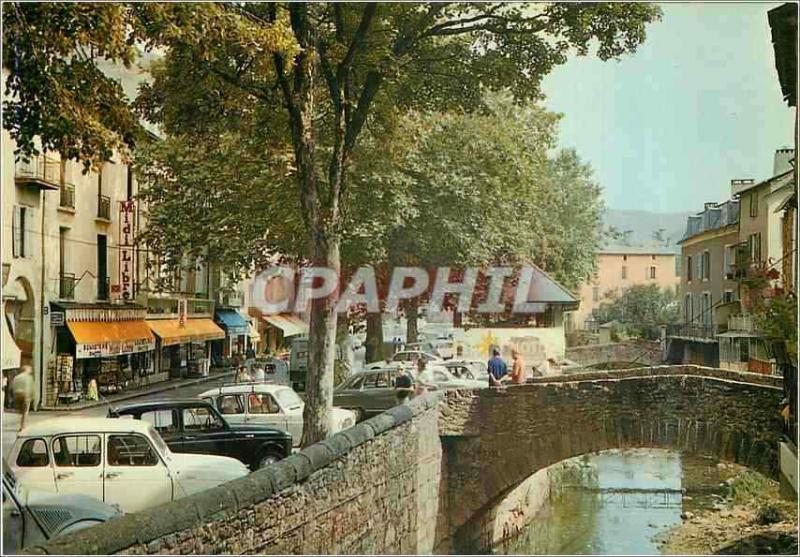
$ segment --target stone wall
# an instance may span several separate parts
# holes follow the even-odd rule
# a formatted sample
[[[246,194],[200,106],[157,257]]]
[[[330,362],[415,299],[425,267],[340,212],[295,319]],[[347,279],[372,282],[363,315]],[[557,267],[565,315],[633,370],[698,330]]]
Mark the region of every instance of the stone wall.
[[[567,348],[565,358],[584,366],[615,362],[635,362],[641,366],[661,364],[663,360],[661,344],[657,341],[637,340],[629,340],[624,342],[578,346]]]
[[[437,428],[437,397],[427,395],[355,426],[267,468],[210,490],[143,512],[130,514],[84,531],[64,536],[42,547],[30,548],[29,554],[318,554],[430,553],[434,547],[440,496],[441,450]]]
[[[448,520],[447,530],[455,539],[462,539],[475,522],[487,522],[481,515],[491,511],[506,494],[535,472],[568,458],[596,451],[616,448],[645,447],[673,449],[695,454],[708,454],[775,474],[780,426],[778,408],[782,395],[779,378],[689,366],[666,366],[607,372],[598,372],[536,379],[524,385],[474,392],[447,392],[439,426],[448,476],[447,495]]]

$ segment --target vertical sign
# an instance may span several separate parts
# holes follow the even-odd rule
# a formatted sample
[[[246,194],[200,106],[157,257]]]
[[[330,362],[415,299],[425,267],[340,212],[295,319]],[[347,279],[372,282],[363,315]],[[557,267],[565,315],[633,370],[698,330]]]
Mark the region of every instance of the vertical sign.
[[[118,251],[119,255],[119,288],[120,296],[123,301],[133,300],[134,292],[133,274],[134,274],[135,208],[133,200],[120,201],[120,227]]]
[[[185,326],[188,315],[188,300],[183,298],[178,300],[178,306],[179,322],[180,326]]]

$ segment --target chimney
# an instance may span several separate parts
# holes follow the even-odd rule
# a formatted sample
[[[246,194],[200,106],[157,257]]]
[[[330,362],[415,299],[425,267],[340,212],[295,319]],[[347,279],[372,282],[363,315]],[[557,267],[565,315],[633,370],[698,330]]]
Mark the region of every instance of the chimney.
[[[796,165],[794,164],[795,154],[794,149],[787,148],[776,149],[774,157],[773,176],[779,175],[789,171]]]
[[[738,195],[742,191],[748,188],[754,184],[754,179],[731,179],[731,195],[734,197]]]
[[[708,202],[704,203],[704,211],[706,211],[710,209],[715,208],[717,204],[716,202]]]

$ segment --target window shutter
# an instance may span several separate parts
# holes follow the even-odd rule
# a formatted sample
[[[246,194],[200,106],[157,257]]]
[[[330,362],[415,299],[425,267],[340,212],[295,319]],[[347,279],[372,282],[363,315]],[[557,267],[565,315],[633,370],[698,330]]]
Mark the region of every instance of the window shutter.
[[[33,257],[34,235],[34,228],[36,225],[36,210],[27,206],[24,211],[26,217],[23,219],[24,233],[24,239],[22,256],[28,258]]]
[[[21,245],[22,240],[20,227],[21,225],[21,207],[17,206],[13,206],[12,229],[12,257],[20,257]]]

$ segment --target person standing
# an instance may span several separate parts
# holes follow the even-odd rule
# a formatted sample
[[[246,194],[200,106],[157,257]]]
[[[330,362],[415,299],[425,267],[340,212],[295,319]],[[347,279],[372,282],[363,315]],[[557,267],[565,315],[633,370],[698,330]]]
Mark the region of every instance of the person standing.
[[[507,375],[508,371],[506,362],[501,358],[499,349],[495,347],[492,351],[492,358],[490,358],[487,364],[487,370],[489,378],[489,386],[500,386],[503,378]]]
[[[30,365],[26,365],[22,367],[21,371],[14,379],[12,383],[12,388],[14,395],[16,409],[21,414],[21,419],[19,428],[20,432],[24,428],[28,414],[34,398],[34,382],[33,371]]]
[[[255,363],[255,356],[256,358],[255,352],[251,346],[246,350],[245,359],[245,366],[247,369],[248,373],[252,373],[252,368]]]
[[[520,353],[517,349],[512,349],[512,361],[511,382],[515,384],[521,384],[525,383],[526,379],[524,367],[524,361]]]
[[[398,375],[395,381],[395,391],[398,405],[404,404],[410,396],[413,391],[413,382],[410,376],[402,365],[398,370]]]

